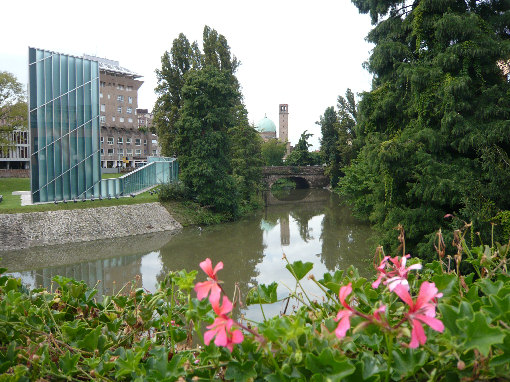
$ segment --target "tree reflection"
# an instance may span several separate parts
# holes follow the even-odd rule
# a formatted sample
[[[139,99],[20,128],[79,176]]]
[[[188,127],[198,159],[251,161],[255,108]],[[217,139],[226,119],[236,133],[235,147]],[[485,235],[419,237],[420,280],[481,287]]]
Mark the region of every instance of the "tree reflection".
[[[370,257],[370,243],[371,231],[369,225],[364,225],[354,218],[348,207],[341,203],[340,199],[337,194],[332,194],[327,203],[324,209],[324,215],[321,234],[322,246],[321,260],[329,271],[333,271],[336,269],[345,269],[351,265],[355,265],[359,269],[360,273],[368,276],[372,274],[371,264],[368,260]]]
[[[204,280],[205,276],[199,267],[199,263],[209,256],[214,264],[223,260],[224,267],[217,277],[224,282],[223,286],[229,297],[233,296],[235,284],[238,281],[242,297],[246,295],[258,274],[256,270],[257,264],[262,261],[264,251],[263,232],[260,226],[262,215],[258,214],[256,218],[245,219],[238,222],[203,228],[204,229],[192,228],[188,229],[161,248],[160,256],[163,267],[161,273],[157,276],[160,282],[168,272],[184,269],[188,271],[195,269],[200,271],[196,280]]]

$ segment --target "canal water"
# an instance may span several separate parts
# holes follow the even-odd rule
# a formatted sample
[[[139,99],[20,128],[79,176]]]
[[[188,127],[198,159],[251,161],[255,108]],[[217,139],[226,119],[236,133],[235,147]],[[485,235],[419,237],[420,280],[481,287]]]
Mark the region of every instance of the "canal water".
[[[260,212],[236,222],[207,227],[196,227],[188,228],[177,234],[163,233],[57,246],[32,248],[27,250],[0,252],[0,264],[30,287],[50,287],[52,278],[57,274],[85,281],[89,286],[96,286],[99,295],[115,293],[125,284],[139,276],[138,285],[152,292],[169,271],[199,269],[198,280],[203,281],[205,277],[198,264],[209,256],[214,264],[223,260],[224,268],[218,274],[220,280],[224,280],[224,288],[231,297],[237,282],[243,298],[256,283],[269,284],[274,281],[278,282],[278,297],[282,298],[296,287],[294,280],[285,267],[284,254],[291,263],[297,260],[314,263],[313,273],[318,280],[327,272],[346,269],[351,265],[357,267],[362,275],[370,278],[374,273],[369,242],[371,231],[369,226],[356,220],[337,195],[325,190],[292,190],[278,198],[271,194],[265,196],[267,206]],[[309,280],[305,279],[303,284],[311,298],[321,299],[320,290]],[[260,308],[256,306],[243,309],[248,318],[261,319]],[[266,307],[266,315],[278,314],[283,308],[281,303]]]

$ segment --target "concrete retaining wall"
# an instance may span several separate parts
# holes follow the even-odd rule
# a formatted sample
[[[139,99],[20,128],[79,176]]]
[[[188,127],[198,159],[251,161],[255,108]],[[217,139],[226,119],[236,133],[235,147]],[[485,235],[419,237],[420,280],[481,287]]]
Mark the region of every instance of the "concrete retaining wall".
[[[180,230],[182,227],[161,204],[157,203],[140,204],[109,207],[68,210],[0,215],[0,251],[19,249],[37,246],[60,244],[129,236],[156,232]]]

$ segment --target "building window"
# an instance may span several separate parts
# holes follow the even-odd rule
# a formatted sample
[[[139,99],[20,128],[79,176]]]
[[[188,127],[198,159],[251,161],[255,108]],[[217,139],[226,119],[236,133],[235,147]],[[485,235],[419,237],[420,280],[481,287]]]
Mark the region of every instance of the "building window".
[[[106,142],[110,145],[113,145],[114,141],[114,138],[112,137],[108,137],[108,141]]]
[[[118,90],[124,90],[124,85],[118,84],[117,87]]]
[[[128,149],[126,150],[127,154],[128,155],[132,155],[133,154],[133,150],[132,149]]]
[[[104,138],[102,135],[100,138],[100,142],[103,143],[104,142]]]
[[[103,155],[104,154],[104,150],[102,147],[100,150],[100,154]]]
[[[118,137],[118,144],[123,144],[123,137]]]
[[[147,141],[148,140],[144,139],[144,146],[147,146]]]
[[[116,121],[116,117],[114,115],[112,118],[112,122],[115,122]]]
[[[119,120],[119,122],[123,123],[124,122],[124,118],[122,117],[120,117]]]
[[[112,156],[114,154],[114,150],[113,148],[109,148],[107,152],[109,156]]]
[[[131,143],[131,137],[127,137],[126,142],[126,144],[130,145]]]
[[[100,83],[100,87],[105,87],[106,85],[106,83],[102,81]]]
[[[154,156],[157,155],[157,150],[152,150],[152,153]]]
[[[124,96],[122,95],[118,95],[117,97],[117,101],[122,102],[124,101]]]
[[[132,114],[132,108],[130,107],[128,107],[126,111],[128,114]]]
[[[121,155],[125,154],[124,153],[123,148],[119,148],[118,150],[118,154]]]
[[[105,112],[105,104],[101,104],[100,110],[102,111],[100,112]]]
[[[119,106],[117,108],[118,113],[122,113],[122,108],[123,107]]]
[[[141,154],[141,149],[136,149],[135,151],[135,155],[136,155],[140,156]]]
[[[108,93],[107,98],[110,99],[111,95],[109,94]]]
[[[127,86],[127,91],[132,91],[133,89],[133,87],[131,86]]]
[[[100,98],[103,98],[103,94],[104,93],[100,92]]]
[[[141,139],[137,138],[135,140],[135,144],[136,146],[140,146],[141,144]]]
[[[129,96],[128,99],[128,103],[131,104],[132,104],[133,98]]]
[[[132,118],[128,118],[128,122],[131,123],[133,122],[133,119]]]
[[[101,123],[105,123],[106,121],[106,117],[104,116],[100,116],[100,121]]]

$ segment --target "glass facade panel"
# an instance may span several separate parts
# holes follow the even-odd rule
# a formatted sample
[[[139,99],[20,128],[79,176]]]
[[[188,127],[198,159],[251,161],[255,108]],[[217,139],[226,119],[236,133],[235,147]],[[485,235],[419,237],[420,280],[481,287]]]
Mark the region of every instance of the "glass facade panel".
[[[86,198],[93,196],[99,196],[100,192],[99,115],[99,67],[97,62],[78,57],[74,57],[29,47],[29,99],[31,142],[31,176],[32,198],[34,203]]]

